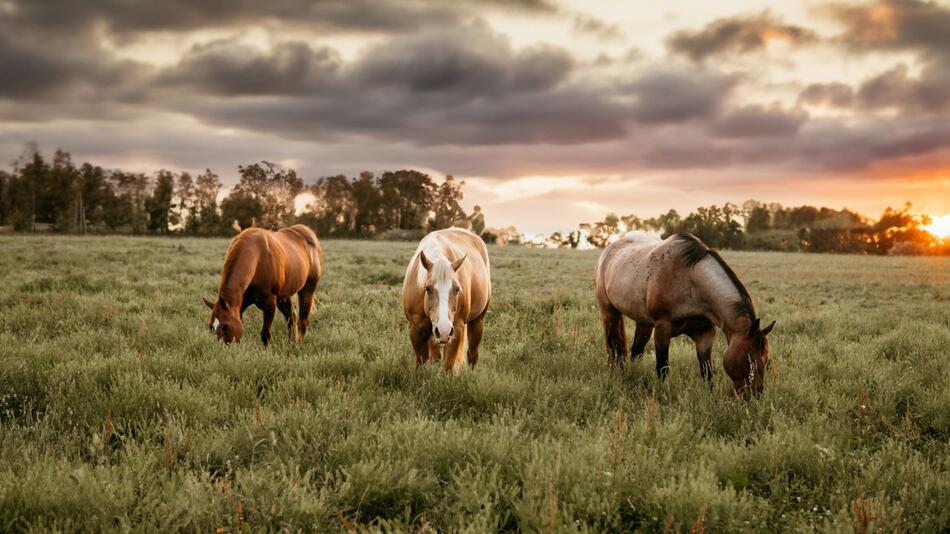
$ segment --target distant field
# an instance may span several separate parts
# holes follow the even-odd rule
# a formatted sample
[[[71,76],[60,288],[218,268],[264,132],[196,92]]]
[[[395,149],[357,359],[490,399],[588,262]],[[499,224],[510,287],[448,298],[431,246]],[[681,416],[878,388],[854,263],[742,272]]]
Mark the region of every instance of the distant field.
[[[306,343],[293,346],[278,315],[270,349],[259,343],[260,312],[251,308],[244,342],[225,348],[204,328],[208,315],[200,297],[213,297],[227,240],[2,236],[0,249],[0,530],[276,530],[603,531],[686,531],[699,526],[711,532],[799,530],[947,531],[950,527],[950,259],[725,252],[767,321],[777,320],[765,397],[750,403],[735,400],[721,366],[722,338],[715,351],[715,391],[703,385],[692,346],[683,338],[674,341],[669,379],[661,384],[654,375],[652,342],[643,360],[621,374],[609,368],[591,285],[596,252],[491,248],[494,292],[478,368],[449,376],[434,366],[416,370],[398,295],[412,243],[325,241],[326,273]]]

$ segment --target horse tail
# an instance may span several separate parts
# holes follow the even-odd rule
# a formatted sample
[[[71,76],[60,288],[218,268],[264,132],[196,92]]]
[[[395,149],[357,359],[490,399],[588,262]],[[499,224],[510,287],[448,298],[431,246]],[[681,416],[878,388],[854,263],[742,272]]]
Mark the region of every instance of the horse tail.
[[[601,312],[605,335],[605,340],[609,355],[609,362],[622,369],[627,359],[627,341],[623,316],[621,312],[608,303],[601,303]]]

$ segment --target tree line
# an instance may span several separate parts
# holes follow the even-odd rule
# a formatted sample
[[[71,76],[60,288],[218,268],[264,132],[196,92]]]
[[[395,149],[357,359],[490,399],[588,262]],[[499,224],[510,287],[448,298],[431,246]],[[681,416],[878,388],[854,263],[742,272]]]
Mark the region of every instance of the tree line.
[[[931,222],[926,215],[912,215],[909,202],[899,209],[887,208],[878,219],[868,219],[853,211],[811,206],[785,207],[777,203],[768,204],[750,199],[741,206],[730,203],[701,207],[685,216],[672,209],[656,217],[642,218],[635,215],[620,216],[612,214],[597,222],[580,225],[579,230],[565,235],[555,233],[550,240],[561,246],[578,247],[585,240],[593,246],[603,247],[618,236],[633,229],[655,232],[665,238],[675,233],[686,232],[694,234],[712,247],[726,249],[879,254],[950,254],[950,240],[940,240],[921,227]]]
[[[84,233],[176,234],[198,236],[232,235],[237,227],[256,226],[274,228],[300,222],[313,227],[321,236],[417,238],[423,231],[458,225],[484,231],[484,217],[479,208],[471,217],[461,208],[463,183],[450,176],[438,184],[429,175],[413,170],[386,171],[377,176],[367,171],[352,179],[342,175],[321,178],[308,186],[295,171],[267,161],[239,166],[240,182],[221,199],[222,184],[218,175],[209,169],[197,175],[160,170],[151,175],[120,170],[108,170],[90,163],[74,164],[69,153],[58,149],[49,160],[33,145],[28,145],[22,156],[13,163],[12,172],[0,171],[0,226],[10,226],[19,231],[47,230]],[[295,208],[299,197],[313,199],[301,212]]]

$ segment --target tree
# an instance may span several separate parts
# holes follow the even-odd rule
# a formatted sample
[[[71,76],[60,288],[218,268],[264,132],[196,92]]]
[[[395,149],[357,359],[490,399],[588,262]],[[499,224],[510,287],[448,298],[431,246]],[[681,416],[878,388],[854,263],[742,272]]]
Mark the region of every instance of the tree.
[[[79,190],[78,199],[80,214],[79,226],[81,231],[86,232],[87,225],[98,226],[104,224],[106,212],[110,205],[116,202],[115,193],[112,189],[102,168],[85,162],[79,170]]]
[[[378,187],[376,179],[373,173],[364,171],[350,186],[350,195],[353,205],[352,228],[358,235],[365,236],[375,234],[382,224],[382,196]]]
[[[14,205],[12,195],[15,179],[13,175],[5,171],[0,170],[0,226],[10,224],[10,218],[12,214]]]
[[[145,204],[150,180],[146,175],[139,173],[129,173],[121,171],[116,171],[109,175],[116,192],[116,199],[108,216],[110,228],[116,229],[124,225],[128,225],[130,230],[134,234],[141,234],[145,229],[149,218],[145,208]]]
[[[311,190],[316,199],[310,204],[308,211],[312,214],[317,233],[321,235],[334,236],[344,236],[349,234],[353,226],[353,213],[355,209],[352,184],[346,176],[342,175],[333,176],[320,178]]]
[[[71,155],[58,148],[54,155],[52,165],[49,170],[47,188],[43,196],[43,204],[44,218],[58,230],[63,231],[73,229],[77,218],[77,189],[80,174],[71,161]]]
[[[448,228],[456,224],[457,222],[466,220],[466,215],[460,204],[463,198],[462,186],[465,182],[455,182],[453,176],[448,175],[443,183],[436,187],[432,205],[433,215],[430,220],[429,227],[433,229],[439,229]]]
[[[208,168],[206,171],[196,177],[193,198],[193,206],[186,224],[186,228],[190,234],[210,235],[221,232],[221,219],[218,214],[217,198],[221,188],[220,178]]]
[[[254,199],[260,207],[260,218],[257,222],[262,227],[274,229],[291,224],[295,214],[295,200],[297,196],[303,189],[303,182],[292,169],[284,169],[273,163],[266,161],[239,167],[241,177],[240,182],[232,194],[237,193]],[[249,205],[242,200],[245,205]]]
[[[187,219],[197,216],[195,197],[195,185],[192,176],[186,172],[181,172],[177,179],[175,208],[176,206],[176,216],[173,224],[180,225],[184,229],[187,225]]]
[[[168,232],[172,214],[171,212],[174,190],[174,183],[175,179],[172,173],[166,170],[160,170],[156,176],[155,186],[151,195],[146,198],[145,203],[145,207],[148,214],[148,220],[147,227],[149,231],[164,234]]]
[[[745,221],[745,228],[747,233],[754,233],[768,231],[771,227],[771,213],[768,207],[764,203],[754,200],[747,200],[743,205],[742,214]]]
[[[671,209],[666,213],[643,221],[644,228],[660,233],[663,238],[667,237],[681,231],[682,222],[682,218],[675,209]]]
[[[600,248],[604,247],[611,242],[611,238],[619,234],[620,232],[621,219],[615,213],[611,213],[606,216],[604,220],[588,226],[589,234],[587,238],[590,243],[595,246]]]
[[[739,212],[735,205],[727,203],[721,207],[717,206],[700,207],[683,220],[680,231],[688,232],[698,237],[707,244],[715,248],[740,248],[743,242],[743,236],[740,223],[738,222]]]
[[[237,221],[241,228],[247,228],[255,225],[259,225],[264,216],[264,209],[259,199],[249,192],[240,188],[236,188],[221,202],[221,218],[224,225],[228,225],[230,222]]]
[[[20,203],[23,214],[28,214],[28,220],[25,216],[21,221],[21,226],[35,232],[38,219],[42,222],[45,213],[44,204],[45,193],[48,188],[49,167],[38,150],[34,143],[30,143],[25,148],[23,153],[16,164],[15,169],[21,178],[18,182],[28,200]],[[22,222],[27,222],[24,226]]]
[[[382,196],[385,200],[383,211],[387,229],[421,229],[428,218],[432,205],[436,185],[428,175],[414,170],[385,171],[379,179],[379,185]]]

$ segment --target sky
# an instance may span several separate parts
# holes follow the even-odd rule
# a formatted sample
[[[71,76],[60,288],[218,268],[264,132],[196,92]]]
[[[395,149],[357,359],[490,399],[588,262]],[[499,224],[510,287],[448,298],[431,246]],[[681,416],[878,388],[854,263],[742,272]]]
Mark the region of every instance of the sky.
[[[77,160],[142,172],[164,169],[199,172],[210,166],[228,186],[237,182],[237,166],[265,159],[293,168],[309,182],[328,175],[411,168],[465,180],[465,208],[481,204],[490,227],[513,225],[525,232],[568,230],[611,212],[649,217],[673,208],[685,213],[699,206],[756,199],[788,205],[811,204],[851,208],[872,217],[910,200],[918,212],[940,215],[950,212],[950,2],[703,1],[433,0],[170,0],[162,2],[115,0],[0,0],[0,157],[12,162],[32,140],[48,153],[61,146]]]

